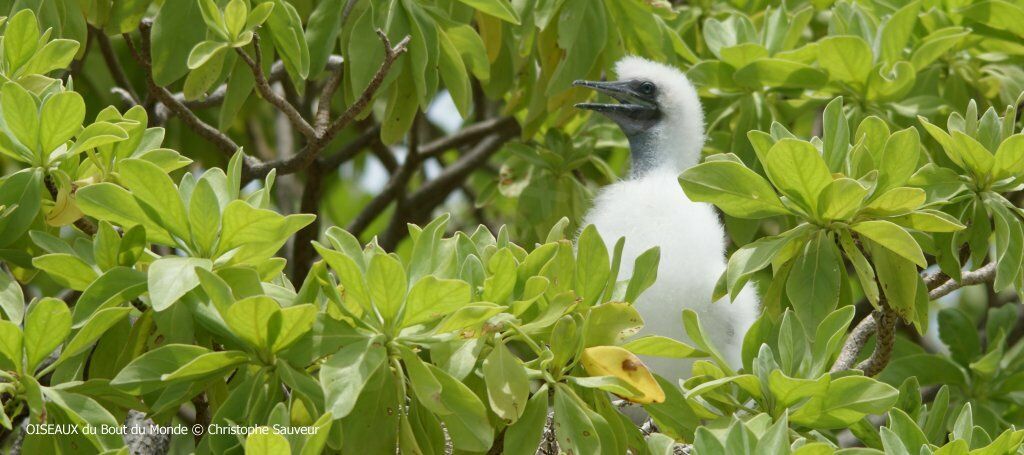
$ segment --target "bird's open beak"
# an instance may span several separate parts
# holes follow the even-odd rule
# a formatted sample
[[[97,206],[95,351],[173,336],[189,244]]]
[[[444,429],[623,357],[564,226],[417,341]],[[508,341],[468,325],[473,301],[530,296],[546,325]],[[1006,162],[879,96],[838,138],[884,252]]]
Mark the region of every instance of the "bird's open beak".
[[[606,94],[615,99],[619,103],[576,103],[575,108],[592,110],[603,114],[621,124],[621,120],[643,121],[657,118],[659,112],[657,106],[645,99],[632,88],[632,84],[628,81],[595,81],[577,80],[572,85],[590,88],[600,93]]]

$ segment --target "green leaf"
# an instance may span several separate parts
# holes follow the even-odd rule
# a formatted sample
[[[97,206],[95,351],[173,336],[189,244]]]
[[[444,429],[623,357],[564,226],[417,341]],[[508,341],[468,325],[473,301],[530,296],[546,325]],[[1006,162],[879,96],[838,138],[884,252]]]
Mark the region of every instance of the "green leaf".
[[[318,3],[315,8],[310,14],[305,33],[305,39],[308,43],[310,67],[309,74],[316,75],[323,71],[330,55],[337,45],[339,34],[342,28],[342,16],[337,13],[343,10],[345,3],[341,0],[326,0]],[[265,5],[273,6],[273,2],[261,3],[257,9]],[[270,14],[272,11],[267,10],[266,14]]]
[[[786,292],[798,318],[806,330],[812,330],[837,307],[840,294],[841,261],[834,241],[827,232],[822,230],[804,246],[803,250],[796,260],[786,282]]]
[[[869,73],[874,66],[872,52],[868,43],[858,36],[845,35],[841,36],[830,36],[818,41],[818,62],[829,74],[830,80],[858,84],[866,84]]]
[[[172,372],[161,375],[161,381],[169,382],[196,380],[219,373],[224,374],[226,370],[249,361],[249,355],[240,351],[217,351],[203,354],[196,357]]]
[[[19,325],[21,324],[25,310],[24,296],[20,285],[5,271],[0,270],[0,308],[7,320]]]
[[[859,210],[869,190],[856,181],[848,178],[838,178],[829,183],[823,190],[818,201],[817,210],[825,220],[848,220]]]
[[[702,357],[707,356],[707,354],[691,346],[676,340],[662,336],[652,335],[638,338],[630,341],[621,347],[635,354],[668,358],[683,358]]]
[[[168,232],[156,222],[148,217],[138,204],[130,192],[116,185],[105,182],[82,187],[76,193],[79,208],[87,215],[128,228],[138,225],[144,226],[148,239],[153,242],[168,245],[175,245]]]
[[[239,300],[229,307],[224,319],[235,335],[244,340],[257,349],[270,349],[273,341],[278,335],[282,327],[280,312],[280,305],[270,297],[258,295]]]
[[[577,241],[577,265],[575,269],[575,289],[582,300],[583,305],[589,307],[598,302],[608,283],[610,271],[610,263],[607,248],[594,225],[589,225],[584,228]]]
[[[229,260],[229,264],[257,264],[273,256],[286,242],[296,232],[312,222],[315,216],[311,214],[299,214],[284,216],[270,210],[256,208],[241,200],[234,200],[227,205],[222,213],[221,235],[216,254],[220,256],[234,251]]]
[[[24,8],[13,15],[7,23],[4,35],[4,55],[8,70],[12,73],[28,61],[36,51],[40,37],[40,33],[36,18],[31,8]]]
[[[27,169],[15,173],[8,176],[0,182],[0,205],[7,209],[0,209],[0,213],[6,214],[0,217],[0,247],[5,247],[23,236],[36,218],[40,210],[42,195],[42,174],[32,169]]]
[[[548,409],[548,397],[547,386],[545,385],[535,392],[526,405],[525,411],[517,421],[506,429],[504,441],[504,453],[511,455],[535,455],[543,431]]]
[[[628,284],[624,298],[626,302],[634,303],[638,297],[656,281],[657,277],[658,266],[660,262],[660,247],[652,247],[639,255],[634,262],[633,273]]]
[[[890,218],[890,221],[902,226],[913,229],[926,232],[953,232],[965,229],[965,226],[960,221],[950,215],[940,211],[924,209],[916,211],[906,215]]]
[[[804,64],[792,61],[775,58],[766,58],[757,60],[741,68],[734,74],[733,79],[737,84],[751,89],[772,88],[795,88],[814,89],[824,86],[828,81],[827,73]]]
[[[479,452],[488,450],[492,446],[494,433],[488,420],[485,406],[470,388],[441,369],[427,363],[428,367],[440,383],[444,392],[441,398],[446,407],[452,410],[452,414],[440,416],[448,431],[455,449],[459,450]]]
[[[852,225],[852,230],[916,264],[923,268],[928,266],[920,247],[911,235],[902,228],[891,222],[883,220],[873,220],[860,222]]]
[[[109,308],[96,312],[75,335],[62,350],[60,356],[55,363],[62,363],[70,358],[79,354],[92,347],[108,330],[127,316],[131,309],[126,307],[119,307],[117,308]]]
[[[554,410],[555,434],[561,450],[568,452],[583,454],[592,454],[601,453],[601,443],[593,423],[584,410],[584,405],[572,390],[563,384],[557,384],[554,395]]]
[[[190,196],[188,211],[188,225],[193,246],[198,250],[199,255],[205,256],[212,254],[220,229],[220,207],[216,193],[211,183],[212,179],[200,178]]]
[[[884,61],[891,63],[902,60],[905,47],[913,33],[921,3],[917,0],[903,6],[891,15],[881,28],[881,35],[879,39],[881,56]]]
[[[460,114],[465,117],[471,115],[472,109],[472,88],[467,69],[459,50],[447,33],[439,29],[438,34],[440,45],[440,54],[439,67],[440,75]]]
[[[248,6],[246,0],[230,0],[225,7],[223,15],[225,23],[225,27],[229,36],[233,39],[237,39],[245,26],[248,14]]]
[[[309,51],[302,27],[302,21],[296,9],[291,3],[280,0],[275,0],[275,5],[266,22],[270,34],[288,73],[295,82],[303,80],[309,75]]]
[[[797,424],[820,429],[835,429],[844,428],[868,414],[880,414],[888,411],[898,398],[897,390],[891,386],[863,376],[848,376],[833,380],[829,385],[827,392],[814,396],[791,415],[791,421]]]
[[[413,392],[421,404],[435,414],[442,415],[450,414],[452,411],[445,406],[442,397],[443,390],[441,384],[419,356],[406,346],[399,345],[398,350],[405,368]]]
[[[458,0],[463,3],[472,7],[477,10],[516,25],[520,25],[520,19],[512,7],[511,3],[503,1],[473,0]]]
[[[960,152],[962,159],[968,170],[972,172],[975,177],[981,179],[987,178],[992,170],[994,163],[994,158],[991,152],[975,139],[959,131],[954,130],[951,135],[952,141]]]
[[[98,276],[97,272],[80,258],[69,254],[59,253],[57,254],[47,254],[36,257],[32,261],[33,266],[44,271],[60,284],[78,291],[85,290]]]
[[[850,132],[849,123],[843,111],[843,97],[837,97],[827,104],[823,114],[823,156],[831,172],[842,172],[850,147]]]
[[[302,304],[283,308],[280,311],[280,329],[277,334],[273,339],[270,347],[272,352],[279,352],[289,347],[311,330],[317,316],[317,307],[312,304]]]
[[[72,147],[64,154],[67,156],[74,156],[81,152],[109,144],[125,140],[129,138],[128,133],[121,127],[112,123],[102,121],[98,121],[86,127],[82,132],[78,133],[76,141]]]
[[[920,138],[916,128],[911,127],[894,133],[886,140],[879,166],[879,179],[874,194],[881,194],[885,191],[895,187],[904,185],[916,171],[919,157]]]
[[[489,400],[491,410],[498,416],[510,424],[515,422],[525,412],[530,393],[530,386],[525,367],[508,349],[503,343],[498,343],[487,357],[483,361],[482,370]]]
[[[703,163],[686,170],[680,175],[679,180],[686,195],[693,201],[713,203],[726,213],[735,217],[756,219],[789,213],[771,187],[762,177],[741,164],[730,161],[713,161]]]
[[[39,115],[40,119],[40,132],[41,152],[47,154],[68,141],[74,134],[78,132],[85,117],[85,104],[81,95],[72,91],[67,91],[49,96],[43,104]]]
[[[147,274],[134,269],[121,266],[116,266],[107,271],[88,286],[77,300],[73,309],[73,327],[79,328],[98,311],[117,305],[139,296],[147,290]]]
[[[866,243],[883,292],[887,299],[889,305],[907,320],[914,320],[916,316],[915,307],[916,303],[918,282],[921,280],[913,263],[876,243],[865,238],[861,243]]]
[[[227,48],[228,44],[223,42],[207,40],[199,43],[192,49],[188,56],[187,66],[190,70],[194,70],[202,66]]]
[[[4,320],[0,320],[0,353],[3,357],[3,367],[9,370],[13,370],[19,373],[23,371],[23,348],[24,340],[23,333],[20,327],[10,321]]]
[[[64,302],[53,298],[45,298],[30,306],[25,320],[24,343],[26,362],[26,373],[32,373],[38,364],[53,352],[64,340],[70,332],[71,322],[71,313]]]
[[[385,321],[392,321],[400,312],[405,301],[407,290],[407,280],[405,271],[400,261],[386,254],[378,254],[370,260],[366,278],[373,304]]]
[[[7,82],[0,90],[0,106],[2,106],[3,116],[6,128],[21,144],[36,154],[40,153],[39,135],[40,121],[40,115],[36,101],[32,95],[19,84],[12,82]],[[5,42],[10,46],[14,37],[8,34],[5,38]],[[8,47],[4,55],[10,55],[11,51]],[[11,24],[8,24],[8,33],[11,32]]]
[[[898,187],[887,191],[864,207],[860,214],[866,216],[881,216],[886,217],[905,214],[918,208],[926,202],[926,192],[920,188]]]
[[[48,42],[35,52],[26,65],[22,68],[21,72],[26,75],[46,74],[59,69],[64,69],[68,67],[78,52],[80,47],[79,42],[71,39],[55,39]]]
[[[842,230],[840,233],[840,243],[846,256],[853,265],[862,289],[866,297],[872,305],[878,305],[880,295],[875,276],[874,270],[869,262],[855,242],[848,230]]]
[[[326,409],[337,418],[342,418],[348,415],[356,404],[357,399],[371,377],[385,362],[387,355],[386,351],[377,338],[370,338],[362,341],[350,344],[331,356],[327,360],[321,367],[319,374],[319,379],[324,391]]]
[[[131,393],[139,394],[154,390],[165,386],[161,378],[165,374],[173,372],[194,359],[211,351],[199,346],[176,344],[170,344],[149,351],[134,359],[117,374],[111,381],[111,385]]]
[[[432,275],[427,275],[415,283],[409,293],[405,310],[402,327],[407,327],[435,320],[451,313],[468,304],[471,300],[471,290],[469,284],[461,280],[439,279]]]
[[[974,2],[958,12],[966,17],[982,23],[990,27],[1001,30],[1006,30],[1020,37],[1024,37],[1024,10],[1019,6],[1012,3],[1000,0],[992,0],[988,1]]]
[[[157,221],[177,237],[183,239],[190,239],[190,233],[188,217],[184,204],[177,188],[166,173],[156,165],[146,161],[134,159],[120,161],[121,172],[120,179],[122,184],[129,189],[138,201],[140,206],[153,220]]]
[[[996,180],[999,180],[1010,177],[1017,177],[1024,173],[1024,134],[1016,134],[1009,137],[1000,144],[995,155],[993,168]]]
[[[817,201],[821,193],[832,180],[832,176],[818,151],[808,142],[785,138],[773,145],[768,154],[768,160],[765,166],[766,173],[776,188],[810,213],[817,209]]]
[[[285,437],[273,430],[264,432],[258,431],[252,433],[248,435],[245,441],[245,455],[291,455],[292,451],[288,441]]]
[[[212,261],[200,258],[178,257],[165,257],[156,260],[150,266],[148,272],[148,286],[151,304],[155,311],[162,311],[168,308],[188,292],[200,284],[194,269],[198,267],[208,270],[212,270]]]
[[[707,341],[704,334],[705,332],[695,311],[688,309],[684,309],[682,316],[684,328],[687,334],[697,347],[708,354],[715,362],[720,367],[729,375],[733,375],[735,373],[724,360],[722,356],[716,348]]]

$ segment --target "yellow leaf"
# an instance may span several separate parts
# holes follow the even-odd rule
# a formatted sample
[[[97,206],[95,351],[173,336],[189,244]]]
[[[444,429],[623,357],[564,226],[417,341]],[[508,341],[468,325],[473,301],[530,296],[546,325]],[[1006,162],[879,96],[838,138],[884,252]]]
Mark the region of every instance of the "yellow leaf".
[[[638,357],[624,348],[616,346],[594,346],[584,350],[581,358],[582,364],[588,373],[593,376],[611,376],[621,380],[633,387],[641,393],[637,396],[622,397],[630,401],[643,404],[664,402],[665,398],[664,392],[651,373]]]

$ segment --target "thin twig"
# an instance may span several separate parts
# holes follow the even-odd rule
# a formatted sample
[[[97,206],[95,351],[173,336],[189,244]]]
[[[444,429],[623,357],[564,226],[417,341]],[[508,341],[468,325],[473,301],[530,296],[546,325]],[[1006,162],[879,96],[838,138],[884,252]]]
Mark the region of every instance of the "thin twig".
[[[446,168],[435,178],[425,183],[407,198],[404,205],[409,210],[394,213],[389,226],[379,240],[380,246],[387,250],[393,249],[404,235],[402,228],[406,222],[419,222],[429,217],[435,208],[444,202],[451,192],[461,187],[466,178],[473,172],[478,169],[511,138],[519,134],[519,128],[517,124],[507,129],[498,131],[482,140],[472,149]]]
[[[357,100],[323,130],[322,134],[315,134],[299,152],[290,157],[263,163],[253,166],[250,170],[255,179],[265,175],[272,169],[277,169],[278,174],[288,174],[306,168],[315,161],[316,157],[331,141],[339,132],[351,123],[365,108],[373,98],[395,60],[406,51],[410,37],[406,36],[394,47],[383,32],[378,28],[377,32],[380,37],[385,48],[385,58],[373,78]]]
[[[331,72],[322,89],[319,98],[314,123],[318,135],[325,133],[330,121],[330,114],[331,100],[338,89],[340,85],[342,72],[340,68]]]
[[[152,25],[147,21],[142,21],[139,27],[142,38],[142,49],[137,48],[129,34],[123,35],[127,45],[133,56],[139,64],[145,71],[149,92],[163,104],[188,127],[220,150],[225,156],[230,157],[240,148],[232,139],[212,126],[200,119],[196,114],[174,97],[172,93],[165,88],[158,85],[153,79],[152,68],[149,56],[149,32]],[[248,156],[247,161],[252,160]]]
[[[263,98],[272,104],[285,114],[293,126],[305,137],[312,140],[318,136],[313,127],[304,119],[299,111],[290,103],[274,91],[270,85],[262,69],[260,41],[258,33],[253,35],[252,43],[253,45],[254,57],[250,56],[241,48],[236,48],[237,52],[252,71],[255,81],[255,86]]]
[[[992,262],[974,271],[963,273],[960,282],[951,279],[929,291],[929,300],[935,300],[944,296],[964,286],[979,284],[992,281],[995,277],[996,267],[996,263]]]
[[[385,51],[384,59],[372,78],[357,100],[329,125],[322,139],[324,143],[328,142],[342,129],[358,116],[367,106],[373,98],[393,64],[401,54],[406,51],[411,38],[407,35],[396,44],[392,46],[390,41],[382,30],[377,29],[377,33],[383,44]]]
[[[132,101],[135,105],[141,104],[141,100],[135,91],[123,68],[118,57],[111,44],[109,37],[103,32],[90,26],[89,31],[92,36],[96,38],[105,63],[111,75],[117,86],[129,94]]]
[[[445,136],[424,144],[419,153],[425,157],[433,157],[441,154],[448,150],[461,147],[476,142],[485,137],[495,132],[514,129],[517,124],[514,118],[506,116],[488,119],[470,125],[451,135]]]

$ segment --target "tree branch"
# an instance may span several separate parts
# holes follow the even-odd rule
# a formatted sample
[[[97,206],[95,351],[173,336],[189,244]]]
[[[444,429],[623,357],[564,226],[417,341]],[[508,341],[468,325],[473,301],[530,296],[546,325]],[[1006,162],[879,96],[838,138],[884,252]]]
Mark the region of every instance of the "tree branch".
[[[929,295],[929,300],[935,300],[944,296],[964,286],[985,283],[994,280],[996,269],[996,263],[992,262],[974,271],[963,273],[960,282],[950,279],[930,290]]]
[[[411,38],[407,35],[393,47],[390,41],[382,30],[378,29],[377,33],[381,40],[385,50],[384,59],[371,80],[356,101],[328,126],[321,140],[325,143],[330,141],[336,134],[358,116],[367,106],[373,98],[393,64],[401,54],[406,51]]]
[[[151,23],[147,21],[142,21],[139,27],[142,38],[142,49],[137,48],[129,34],[123,35],[127,45],[133,56],[145,72],[149,92],[163,104],[188,127],[212,144],[226,156],[231,157],[240,147],[231,138],[205,122],[181,102],[167,89],[156,84],[153,78],[151,61],[149,55],[149,35]],[[247,156],[246,161],[251,163],[253,159]]]
[[[513,117],[498,117],[485,120],[469,125],[453,134],[432,141],[423,145],[419,153],[425,157],[435,157],[450,149],[457,148],[476,142],[490,134],[503,131],[510,131],[516,128],[517,123]]]
[[[894,338],[897,316],[882,299],[879,303],[883,310],[877,311],[862,320],[850,333],[836,361],[830,371],[837,372],[855,368],[864,371],[865,376],[873,376],[881,372],[890,360],[894,344]],[[977,270],[963,273],[960,283],[940,272],[924,278],[929,290],[929,300],[936,300],[962,287],[992,281],[995,275],[996,263],[990,263]],[[873,332],[879,338],[872,356],[855,366],[853,366]]]
[[[137,105],[141,104],[141,100],[135,91],[122,66],[117,55],[112,46],[109,38],[105,33],[90,26],[89,29],[90,34],[97,39],[104,61],[115,83],[129,95],[133,103]]]
[[[299,111],[290,103],[274,91],[270,85],[262,69],[259,33],[255,33],[252,40],[254,57],[249,56],[242,48],[236,48],[236,51],[250,68],[254,76],[255,85],[261,96],[280,110],[289,120],[293,127],[309,140],[315,139],[318,135],[312,126],[304,119]]]
[[[336,119],[328,125],[322,134],[315,134],[299,152],[290,157],[258,164],[252,167],[251,172],[254,177],[264,176],[272,169],[277,169],[278,174],[285,174],[292,173],[307,167],[314,161],[323,148],[367,106],[380,86],[395,60],[406,51],[410,37],[406,36],[396,45],[392,47],[391,43],[381,30],[377,30],[386,50],[384,60],[369,84],[357,100]]]

